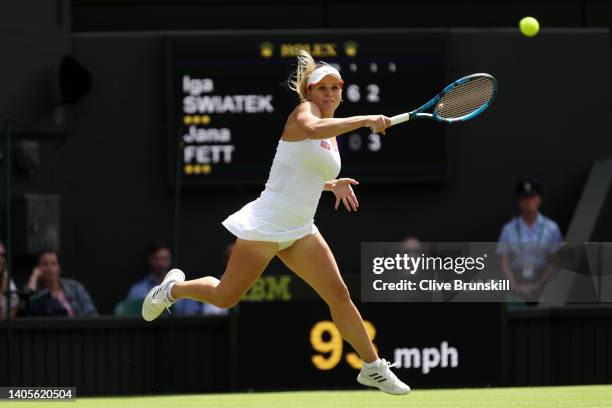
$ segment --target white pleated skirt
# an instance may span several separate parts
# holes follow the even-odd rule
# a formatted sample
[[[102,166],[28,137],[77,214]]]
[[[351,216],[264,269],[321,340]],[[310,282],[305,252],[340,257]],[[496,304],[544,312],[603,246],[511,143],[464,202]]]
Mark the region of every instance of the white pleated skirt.
[[[227,218],[221,223],[233,234],[240,239],[281,243],[282,242],[293,241],[318,232],[313,218],[315,209],[303,206],[269,190],[265,190],[258,199],[248,203],[238,211]]]

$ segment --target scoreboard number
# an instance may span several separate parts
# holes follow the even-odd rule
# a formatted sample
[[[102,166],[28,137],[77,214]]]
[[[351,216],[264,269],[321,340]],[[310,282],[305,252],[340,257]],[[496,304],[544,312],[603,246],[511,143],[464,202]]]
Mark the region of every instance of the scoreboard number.
[[[346,87],[346,95],[348,100],[355,103],[360,101],[361,96],[360,94],[360,90],[359,86],[355,84],[351,84]]]
[[[346,96],[348,101],[355,103],[360,102],[361,98],[361,90],[359,86],[355,84],[351,84],[347,86],[346,85],[345,90]],[[366,86],[367,92],[366,100],[371,103],[376,103],[380,102],[380,89],[379,85],[373,83]]]
[[[371,84],[367,86],[368,94],[367,98],[369,102],[376,103],[380,101],[379,92],[380,94],[380,87],[375,84]]]
[[[323,353],[329,354],[327,357],[322,354],[317,354],[312,356],[311,360],[314,366],[320,370],[330,370],[337,366],[341,359],[343,347],[343,340],[339,331],[333,322],[329,321],[320,321],[313,326],[310,332],[310,342],[314,350]],[[325,340],[325,334],[329,339]]]
[[[380,150],[382,146],[381,140],[379,134],[371,133],[369,136],[369,142],[368,147],[370,151],[376,152]]]

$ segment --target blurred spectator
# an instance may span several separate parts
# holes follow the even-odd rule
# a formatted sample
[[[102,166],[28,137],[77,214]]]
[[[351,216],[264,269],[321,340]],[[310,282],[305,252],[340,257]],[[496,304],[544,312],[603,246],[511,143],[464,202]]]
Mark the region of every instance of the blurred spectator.
[[[403,253],[407,254],[410,258],[419,258],[426,252],[430,255],[432,255],[430,246],[428,246],[426,242],[424,249],[424,245],[416,235],[407,235],[401,242],[401,246]],[[418,286],[420,281],[424,279],[438,279],[442,280],[444,278],[438,276],[436,271],[429,271],[423,274],[420,264],[414,269],[407,270],[402,272],[405,276],[402,278],[412,281]],[[412,303],[416,301],[421,302],[444,301],[441,291],[430,291],[418,290],[409,292]]]
[[[10,295],[10,303],[11,317],[15,317],[17,314],[19,306],[19,299],[16,286],[12,279],[9,284],[8,276],[8,272],[6,268],[6,251],[4,243],[0,240],[0,320],[7,319],[8,303],[9,299],[8,298]]]
[[[142,280],[132,285],[124,302],[134,303],[138,308],[128,307],[139,314],[142,302],[150,290],[161,283],[167,272],[171,269],[172,261],[172,254],[170,246],[162,242],[158,242],[149,246],[147,261],[149,271],[149,275]],[[175,303],[172,309],[177,315],[193,315],[202,313],[202,303],[188,299],[182,299]],[[131,312],[127,312],[124,314],[136,314]]]
[[[411,258],[416,258],[420,257],[423,252],[423,250],[420,239],[414,235],[409,235],[401,241],[401,248],[403,252]],[[412,276],[421,276],[418,274],[420,271],[420,267],[415,270],[407,270],[402,273]]]
[[[542,200],[542,187],[538,180],[533,178],[520,179],[515,188],[520,214],[505,224],[501,232],[496,252],[501,256],[501,269],[509,281],[514,294],[527,301],[532,302],[538,299],[546,282],[552,277],[554,270],[554,254],[559,248],[563,240],[559,227],[553,220],[542,215],[539,211]]]
[[[412,235],[408,235],[402,242],[403,248],[407,254],[411,256],[416,257],[420,256],[422,252],[422,247],[421,242],[418,237]]]
[[[29,298],[28,314],[38,316],[56,316],[83,317],[98,316],[97,310],[88,292],[77,280],[60,278],[61,269],[58,252],[51,250],[46,250],[39,253],[37,265],[34,267],[25,289],[33,293]]]

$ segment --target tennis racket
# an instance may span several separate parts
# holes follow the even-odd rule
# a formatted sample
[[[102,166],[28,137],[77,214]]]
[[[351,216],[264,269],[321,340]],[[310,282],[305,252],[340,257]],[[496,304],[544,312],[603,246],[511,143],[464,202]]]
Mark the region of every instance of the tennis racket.
[[[428,102],[417,109],[410,112],[391,117],[391,125],[395,125],[409,120],[420,119],[432,119],[441,122],[451,123],[467,121],[477,116],[487,109],[494,99],[497,91],[497,80],[492,76],[485,73],[477,73],[459,79],[446,87],[436,96]],[[429,110],[432,112],[425,112]]]

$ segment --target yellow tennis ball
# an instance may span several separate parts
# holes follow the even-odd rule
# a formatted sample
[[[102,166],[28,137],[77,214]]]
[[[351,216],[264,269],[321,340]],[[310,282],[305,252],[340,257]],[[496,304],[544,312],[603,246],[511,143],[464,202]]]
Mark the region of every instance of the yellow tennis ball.
[[[520,20],[519,25],[520,30],[522,34],[528,37],[533,37],[538,33],[540,28],[539,23],[535,18],[531,17],[525,17]]]

